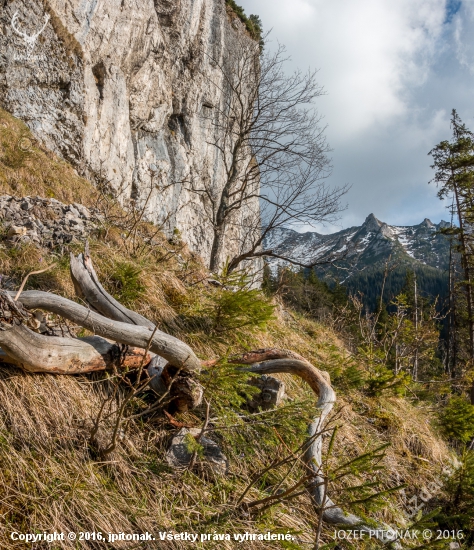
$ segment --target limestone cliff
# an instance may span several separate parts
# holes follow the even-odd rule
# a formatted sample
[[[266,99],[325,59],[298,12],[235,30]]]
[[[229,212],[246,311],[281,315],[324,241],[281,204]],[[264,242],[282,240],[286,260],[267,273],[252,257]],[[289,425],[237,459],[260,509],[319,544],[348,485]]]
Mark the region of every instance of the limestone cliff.
[[[216,149],[210,145],[213,109],[223,101],[222,75],[211,59],[226,60],[237,32],[244,32],[240,21],[228,15],[224,0],[6,0],[0,7],[0,105],[26,122],[39,140],[74,165],[81,174],[110,184],[124,200],[133,199],[142,204],[147,201],[147,216],[170,233],[177,227],[191,248],[206,258],[210,250],[212,230],[206,221],[202,200],[187,189],[186,182],[191,177],[205,178],[217,187],[222,183],[223,169]],[[239,241],[235,234],[229,240],[227,252]]]

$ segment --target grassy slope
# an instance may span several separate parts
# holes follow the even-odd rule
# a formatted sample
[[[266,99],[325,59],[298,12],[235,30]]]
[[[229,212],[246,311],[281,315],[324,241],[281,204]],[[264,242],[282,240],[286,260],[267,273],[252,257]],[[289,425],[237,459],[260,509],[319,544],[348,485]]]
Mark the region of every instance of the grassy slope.
[[[10,531],[51,531],[156,532],[172,529],[178,531],[236,533],[283,529],[299,532],[305,541],[313,539],[317,521],[305,494],[286,505],[277,505],[258,518],[229,513],[255,471],[302,443],[306,424],[314,409],[315,398],[303,384],[288,376],[284,377],[292,401],[276,415],[264,415],[262,423],[248,423],[224,415],[225,396],[219,389],[220,376],[228,376],[217,369],[207,394],[214,404],[215,425],[239,423],[235,426],[214,432],[230,461],[230,475],[222,479],[170,470],[163,457],[174,428],[162,415],[130,420],[119,448],[108,463],[99,462],[87,442],[87,432],[105,396],[111,396],[114,382],[102,376],[58,377],[26,374],[10,367],[0,367],[0,545],[2,549],[24,548],[23,544],[9,540]],[[341,374],[348,352],[330,329],[277,306],[275,320],[265,329],[250,335],[236,331],[213,336],[205,317],[219,290],[206,284],[203,264],[180,243],[170,243],[158,234],[151,244],[144,244],[143,235],[153,230],[144,226],[133,251],[121,231],[111,224],[91,239],[92,256],[105,287],[136,310],[157,322],[161,328],[187,341],[203,359],[217,358],[249,348],[273,346],[293,349],[335,377],[338,400],[332,423],[341,425],[330,464],[336,464],[390,441],[383,463],[384,470],[363,476],[365,480],[378,480],[382,489],[405,482],[409,485],[408,496],[418,494],[450,460],[449,450],[430,425],[431,411],[417,408],[406,399],[387,397],[369,399],[357,391],[348,389]],[[92,206],[97,197],[96,192],[67,165],[36,145],[27,155],[17,151],[19,139],[31,139],[23,125],[4,113],[0,113],[0,147],[0,184],[4,193],[50,195],[66,202],[79,201]],[[25,273],[54,260],[58,263],[52,272],[31,278],[27,288],[42,288],[73,298],[66,251],[45,252],[29,246],[14,248],[4,240],[0,245],[0,271],[12,287],[17,287]],[[401,495],[388,495],[382,508],[372,513],[362,504],[355,511],[400,527],[409,524]],[[267,489],[285,474],[284,469],[269,474],[248,495],[254,499],[268,495]],[[349,498],[343,491],[350,481],[361,482],[348,477],[333,486],[333,499],[344,504]],[[204,411],[194,411],[177,418],[188,425],[202,426]],[[99,548],[104,546],[66,542],[44,548]],[[148,548],[184,548],[185,543],[156,543]],[[289,487],[301,473],[299,466],[290,473],[283,487]],[[209,542],[205,548],[233,548],[237,543]],[[280,543],[255,543],[251,548],[281,548]],[[111,425],[106,423],[99,434],[106,441],[110,437]],[[147,406],[148,395],[134,405],[138,411]],[[323,540],[330,542],[333,529],[323,529]]]

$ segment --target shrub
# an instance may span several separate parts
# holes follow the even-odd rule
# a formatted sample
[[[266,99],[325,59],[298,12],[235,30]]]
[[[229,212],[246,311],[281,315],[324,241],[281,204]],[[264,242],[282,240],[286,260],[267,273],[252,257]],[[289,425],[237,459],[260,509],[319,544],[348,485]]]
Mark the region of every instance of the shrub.
[[[458,396],[452,396],[445,408],[441,411],[439,421],[440,425],[445,436],[463,443],[468,443],[474,436],[474,406],[469,403],[464,397]]]
[[[203,313],[209,318],[212,332],[216,334],[222,334],[234,331],[237,335],[243,329],[248,333],[265,328],[268,322],[273,319],[275,306],[262,293],[259,289],[252,288],[246,272],[237,272],[229,273],[224,269],[223,273],[217,280],[219,287],[210,297],[210,301]]]

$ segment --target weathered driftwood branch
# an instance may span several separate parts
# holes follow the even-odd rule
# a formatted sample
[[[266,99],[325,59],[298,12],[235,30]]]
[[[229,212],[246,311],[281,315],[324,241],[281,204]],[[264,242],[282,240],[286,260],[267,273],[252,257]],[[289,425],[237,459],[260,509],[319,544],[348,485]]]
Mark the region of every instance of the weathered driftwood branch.
[[[230,362],[237,364],[248,364],[252,366],[245,370],[260,374],[287,373],[299,376],[309,385],[318,397],[316,406],[319,412],[308,428],[308,444],[305,452],[304,459],[309,472],[312,473],[312,481],[309,486],[309,491],[316,510],[319,514],[322,508],[322,518],[330,524],[343,526],[347,528],[356,528],[361,531],[370,532],[384,542],[391,542],[386,536],[386,529],[367,526],[361,518],[352,514],[347,514],[330,499],[326,493],[324,475],[322,468],[322,438],[323,426],[336,401],[336,395],[331,385],[328,373],[319,370],[301,356],[289,350],[265,349],[247,353],[240,357],[233,357]]]
[[[42,309],[56,314],[75,323],[89,330],[95,334],[122,344],[146,349],[152,338],[150,350],[164,358],[173,366],[189,371],[200,371],[201,363],[189,346],[180,340],[157,329],[153,336],[153,330],[149,328],[111,320],[83,306],[72,301],[54,294],[40,291],[26,291],[21,294],[18,301],[28,309]]]
[[[29,372],[59,374],[79,374],[114,368],[123,369],[128,368],[133,369],[139,367],[143,360],[145,365],[151,361],[151,356],[142,349],[115,344],[99,337],[89,337],[80,339],[44,336],[34,332],[23,325],[18,325],[5,330],[0,330],[0,346],[6,354],[0,354],[0,361],[19,366]]]
[[[75,257],[72,253],[70,257],[70,267],[71,277],[78,297],[83,298],[93,311],[97,312],[110,319],[117,321],[139,326],[144,326],[153,330],[155,326],[153,323],[141,315],[128,309],[110,295],[102,286],[95,272],[89,252],[89,248],[86,244],[85,253]]]

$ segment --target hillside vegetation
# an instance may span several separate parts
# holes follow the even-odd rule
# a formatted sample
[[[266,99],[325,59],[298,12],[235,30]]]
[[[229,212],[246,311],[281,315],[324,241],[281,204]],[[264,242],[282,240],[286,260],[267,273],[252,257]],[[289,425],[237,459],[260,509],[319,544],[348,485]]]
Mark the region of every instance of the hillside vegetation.
[[[101,212],[101,223],[89,239],[94,264],[105,289],[130,308],[153,320],[161,329],[186,341],[202,359],[219,361],[200,375],[210,407],[211,436],[229,459],[229,474],[220,477],[202,469],[173,470],[164,459],[171,437],[183,426],[201,428],[206,416],[206,406],[183,414],[165,415],[160,409],[147,412],[156,399],[150,390],[130,400],[117,449],[105,461],[96,455],[88,437],[105,399],[120,401],[127,395],[127,384],[118,384],[114,372],[77,376],[30,375],[6,364],[0,368],[0,545],[2,549],[25,548],[24,543],[10,539],[10,532],[72,531],[143,533],[175,532],[206,533],[291,533],[294,541],[250,543],[252,548],[313,548],[319,521],[305,492],[288,501],[278,502],[258,513],[236,511],[235,504],[253,479],[257,479],[247,495],[251,500],[265,499],[277,485],[285,491],[299,482],[304,472],[298,461],[266,470],[276,458],[297,453],[305,438],[307,424],[315,413],[315,396],[304,383],[288,375],[276,375],[286,383],[287,400],[276,410],[254,413],[245,407],[246,395],[252,393],[246,376],[227,363],[228,356],[254,349],[275,347],[294,350],[330,375],[338,400],[327,428],[339,427],[332,438],[327,436],[325,467],[329,476],[329,494],[336,503],[371,522],[405,529],[416,523],[445,498],[443,469],[454,465],[454,456],[435,421],[436,405],[415,395],[408,380],[397,396],[391,391],[369,392],[367,366],[354,355],[329,325],[283,303],[281,298],[249,289],[244,279],[211,281],[203,264],[178,238],[169,241],[155,228],[122,211],[112,197],[99,192],[68,165],[36,144],[24,125],[2,111],[0,115],[0,184],[3,194],[48,196],[64,202],[80,202]],[[0,271],[4,288],[17,289],[26,274],[55,263],[53,270],[29,278],[26,289],[42,289],[76,300],[69,274],[69,252],[82,252],[84,243],[75,242],[49,251],[9,239],[3,227],[0,249]],[[241,542],[211,540],[207,542],[157,541],[147,546],[116,542],[116,548],[240,548]],[[35,548],[105,548],[100,541],[36,543]],[[320,537],[321,547],[334,548],[334,528],[324,525]],[[113,429],[113,418],[105,418],[97,437],[108,440]],[[357,541],[357,549],[378,546],[375,541]],[[338,540],[338,548],[353,548],[353,542]],[[424,542],[406,540],[405,547],[419,547]],[[438,541],[438,547],[448,548],[449,541]]]

